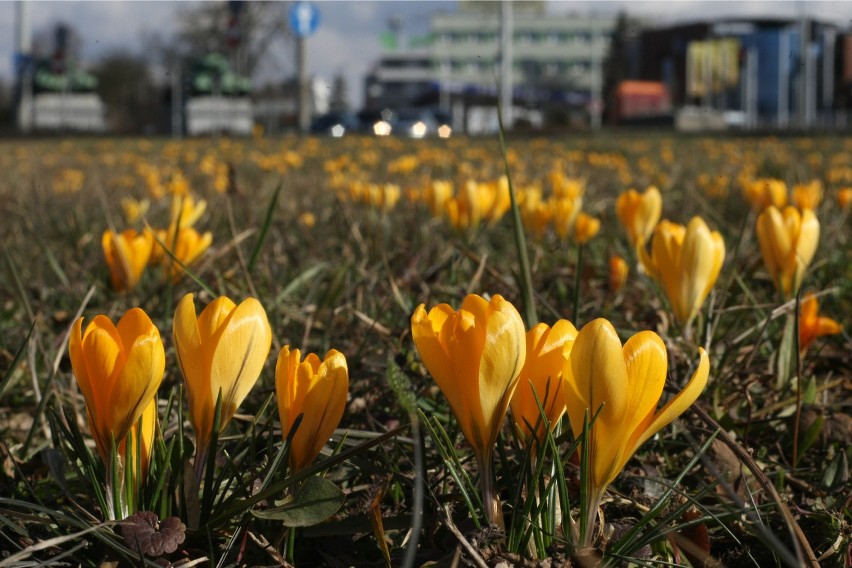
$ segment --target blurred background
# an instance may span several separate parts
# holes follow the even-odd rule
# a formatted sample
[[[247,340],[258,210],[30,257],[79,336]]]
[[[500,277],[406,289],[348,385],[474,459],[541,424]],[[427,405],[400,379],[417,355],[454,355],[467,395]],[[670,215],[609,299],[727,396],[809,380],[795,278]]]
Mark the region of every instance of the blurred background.
[[[61,133],[182,136],[279,134],[298,131],[339,137],[353,133],[418,137],[493,133],[498,128],[497,99],[501,99],[503,124],[515,131],[593,130],[611,125],[651,125],[682,130],[789,129],[846,129],[852,100],[852,2],[557,2],[553,1],[361,2],[17,2],[0,3],[0,134],[7,136]]]

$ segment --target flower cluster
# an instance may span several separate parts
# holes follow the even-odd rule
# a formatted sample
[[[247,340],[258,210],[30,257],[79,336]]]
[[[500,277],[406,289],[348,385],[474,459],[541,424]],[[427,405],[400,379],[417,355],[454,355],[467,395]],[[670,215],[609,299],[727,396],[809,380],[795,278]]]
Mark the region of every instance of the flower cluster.
[[[142,309],[132,308],[114,325],[105,315],[97,315],[83,331],[83,317],[75,322],[69,341],[69,351],[73,370],[86,403],[89,424],[100,456],[109,469],[115,464],[132,472],[136,470],[135,455],[141,456],[141,479],[133,478],[133,496],[145,482],[158,422],[156,395],[165,371],[165,351],[159,331]],[[173,336],[177,360],[185,381],[190,419],[196,439],[195,467],[197,478],[201,478],[213,436],[223,432],[261,374],[271,348],[272,332],[262,305],[251,297],[238,305],[226,297],[218,297],[196,316],[193,294],[186,294],[178,304],[174,318]],[[284,346],[279,354],[275,377],[283,437],[290,442],[290,464],[293,471],[304,469],[314,460],[341,419],[348,392],[348,370],[345,357],[336,350],[330,350],[322,362],[311,352],[302,363],[299,350]],[[120,512],[125,515],[135,510],[132,496]],[[108,487],[114,478],[107,476]],[[218,417],[218,431],[213,432]]]
[[[423,362],[443,392],[477,458],[486,516],[492,524],[503,525],[502,507],[492,484],[492,453],[507,410],[511,408],[513,422],[524,444],[541,441],[545,427],[552,428],[566,412],[575,436],[588,446],[591,474],[588,478],[587,510],[594,512],[605,490],[641,444],[684,412],[702,392],[709,376],[709,358],[700,347],[698,367],[684,389],[659,410],[657,406],[667,377],[667,349],[658,335],[650,331],[638,332],[623,347],[614,328],[605,318],[592,321],[578,332],[570,322],[561,319],[551,327],[541,323],[527,332],[515,307],[498,294],[488,300],[474,294],[467,296],[458,311],[443,303],[428,311],[420,304],[411,318],[412,335]],[[588,438],[582,435],[594,416]]]

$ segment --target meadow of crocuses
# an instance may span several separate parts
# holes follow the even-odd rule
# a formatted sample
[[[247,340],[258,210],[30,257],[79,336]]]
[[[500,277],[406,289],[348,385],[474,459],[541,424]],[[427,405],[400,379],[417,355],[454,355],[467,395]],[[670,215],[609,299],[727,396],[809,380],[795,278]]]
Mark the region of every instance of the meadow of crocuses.
[[[268,138],[241,140],[61,139],[0,142],[0,234],[3,244],[0,297],[0,565],[284,566],[852,566],[852,495],[849,477],[852,371],[848,315],[852,309],[852,139],[837,137],[694,137],[605,133],[594,137],[528,138],[443,140]]]

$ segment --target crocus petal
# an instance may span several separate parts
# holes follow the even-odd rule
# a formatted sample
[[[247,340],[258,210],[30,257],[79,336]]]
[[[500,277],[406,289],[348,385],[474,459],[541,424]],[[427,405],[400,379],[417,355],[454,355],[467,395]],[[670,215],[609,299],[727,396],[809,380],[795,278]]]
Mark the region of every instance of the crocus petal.
[[[125,313],[116,325],[116,329],[121,339],[121,343],[124,349],[129,349],[138,338],[155,332],[159,338],[159,333],[154,326],[151,320],[145,312],[139,308],[132,308]]]
[[[442,330],[441,340],[448,350],[454,386],[448,393],[443,390],[443,386],[439,383],[457,419],[464,434],[477,453],[487,447],[488,432],[485,424],[484,405],[481,399],[482,390],[480,368],[484,357],[486,320],[478,321],[472,312],[460,309]],[[457,398],[451,398],[453,391],[457,391]]]
[[[656,413],[653,420],[635,440],[631,442],[632,448],[629,452],[630,456],[648,439],[686,411],[697,399],[705,388],[709,374],[709,359],[704,349],[699,347],[700,360],[698,366],[686,386],[665,405],[660,411]]]
[[[831,318],[819,315],[819,304],[816,296],[810,293],[805,296],[801,303],[799,321],[799,347],[800,351],[806,350],[817,337],[836,334],[842,332],[843,328],[841,324]]]
[[[789,234],[785,229],[783,219],[780,212],[773,205],[765,209],[758,217],[756,228],[761,251],[767,269],[773,280],[781,288],[779,279],[782,268],[785,264],[784,260],[790,253],[792,246]]]
[[[660,336],[651,331],[641,331],[630,338],[623,347],[623,356],[628,375],[629,387],[627,405],[627,416],[633,416],[637,423],[643,420],[649,415],[653,414],[664,388],[667,370],[667,354],[665,346]]]
[[[211,400],[215,400],[221,388],[222,404],[221,427],[224,429],[238,407],[256,382],[264,365],[271,346],[271,330],[264,309],[256,299],[248,298],[233,310],[224,323],[216,344],[210,368],[210,386]],[[200,317],[198,326],[203,329]]]
[[[196,443],[201,446],[205,445],[212,429],[212,415],[209,409],[213,407],[208,382],[210,360],[205,360],[199,326],[194,304],[193,296],[190,292],[183,297],[176,308],[173,327],[173,334],[178,362],[185,380],[191,420],[196,434]]]
[[[422,303],[415,311],[411,319],[412,336],[416,347],[421,358],[446,398],[453,401],[460,400],[460,384],[456,381],[450,355],[441,339],[442,330],[446,327],[450,327],[447,323],[448,319],[454,316],[455,312],[449,304],[440,304],[434,307],[427,313]]]
[[[797,268],[798,272],[797,278],[799,283],[800,282],[804,272],[812,260],[818,246],[820,231],[819,221],[813,211],[806,209],[801,214],[801,221],[796,241],[796,259],[798,264]]]
[[[307,394],[304,402],[305,418],[296,436],[304,440],[294,446],[300,447],[302,455],[294,467],[298,470],[306,466],[315,459],[334,431],[342,418],[348,393],[348,372],[345,357],[335,349],[327,354],[325,359],[314,374],[310,389]]]
[[[638,448],[635,442],[653,421],[659,400],[664,388],[667,370],[667,354],[665,346],[661,339],[656,333],[649,331],[642,331],[631,337],[624,345],[623,354],[629,381],[629,397],[625,414],[621,419],[620,435],[617,439],[623,442],[615,445],[620,449],[613,458],[612,468],[602,485],[607,485],[612,482]]]
[[[116,418],[116,440],[121,440],[139,418],[158,390],[165,370],[165,356],[163,344],[155,327],[151,326],[153,331],[144,335],[139,335],[127,350],[127,358],[110,395],[111,405]]]
[[[298,349],[290,351],[290,346],[286,345],[280,350],[275,369],[276,385],[276,391],[280,415],[282,434],[286,440],[295,419],[292,409],[301,407],[300,400],[304,398],[304,394],[297,400],[297,392],[298,382],[292,379],[300,359],[300,353]]]
[[[488,437],[484,441],[489,448],[495,443],[500,428],[500,424],[505,416],[521,370],[525,360],[525,341],[524,324],[515,308],[499,296],[494,296],[489,306],[490,310],[487,321],[487,331],[485,335],[485,345],[479,371],[479,394],[484,424]]]
[[[69,337],[69,355],[73,371],[84,398],[88,405],[90,401],[94,401],[94,396],[95,388],[88,372],[82,345],[83,338],[82,333],[82,325],[84,318],[80,317],[73,323]]]
[[[597,418],[592,427],[590,452],[592,456],[592,474],[598,487],[605,485],[604,480],[610,478],[615,460],[620,448],[618,443],[623,425],[623,417],[627,409],[629,386],[626,364],[622,352],[622,345],[615,330],[607,320],[601,318],[592,321],[582,328],[575,339],[570,358],[570,364],[566,369],[566,400],[569,417],[574,434],[579,437],[582,433],[584,417],[587,413],[590,422],[597,412]]]
[[[218,342],[219,336],[226,326],[227,320],[237,306],[234,302],[225,296],[222,296],[215,299],[206,306],[198,317],[197,322],[201,343]]]
[[[717,278],[724,259],[724,242],[718,233],[712,233],[700,217],[693,217],[687,228],[681,253],[681,268],[684,279],[681,290],[682,313],[678,315],[681,322],[689,322],[698,312]]]
[[[532,428],[540,421],[539,403],[552,427],[555,427],[565,410],[565,391],[563,383],[563,368],[568,359],[577,331],[568,320],[558,320],[552,328],[543,323],[539,323],[526,333],[526,360],[520,374],[517,387],[511,399],[510,406],[514,422],[520,433],[522,443],[533,436]],[[542,432],[535,432],[535,439],[542,438]]]
[[[711,250],[712,248],[713,261],[705,287],[701,293],[702,299],[700,303],[703,303],[719,276],[726,254],[724,239],[719,232],[715,231],[710,234],[712,241]]]
[[[843,331],[843,326],[835,320],[831,318],[822,316],[818,318],[817,336],[821,336],[838,334]]]
[[[104,412],[109,410],[105,403],[108,399],[108,394],[111,390],[121,365],[121,339],[112,323],[106,316],[97,315],[85,330],[82,343],[82,351],[88,374],[96,383],[92,385],[93,389],[94,414],[97,418]]]

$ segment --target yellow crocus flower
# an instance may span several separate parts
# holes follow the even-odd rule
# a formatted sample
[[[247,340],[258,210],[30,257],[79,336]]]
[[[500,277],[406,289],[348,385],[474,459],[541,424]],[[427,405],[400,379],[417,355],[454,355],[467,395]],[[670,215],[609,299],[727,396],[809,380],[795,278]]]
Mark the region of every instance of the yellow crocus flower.
[[[539,409],[539,404],[553,430],[565,411],[565,392],[563,384],[563,368],[568,360],[577,331],[571,322],[564,320],[559,320],[551,327],[544,323],[539,323],[526,333],[526,359],[520,374],[518,384],[510,403],[512,420],[523,444],[531,440],[540,441],[544,436],[544,430]]]
[[[174,226],[179,225],[180,228],[192,227],[203,214],[206,210],[206,202],[203,198],[196,201],[190,194],[173,194],[170,206],[170,226]]]
[[[806,184],[799,184],[795,185],[792,191],[792,201],[794,205],[800,209],[807,209],[816,210],[823,198],[823,188],[822,183],[818,180],[813,180]]]
[[[82,330],[83,318],[79,318],[72,327],[69,339],[69,354],[73,371],[86,403],[90,427],[99,453],[105,464],[109,465],[112,443],[120,449],[125,438],[154,399],[163,377],[165,366],[165,353],[159,331],[144,311],[134,307],[123,315],[116,326],[107,316],[98,315]]]
[[[131,225],[135,223],[145,215],[149,209],[150,205],[150,201],[147,199],[121,198],[121,206],[123,210],[126,222]]]
[[[635,189],[629,189],[618,197],[616,203],[616,213],[626,231],[631,245],[634,249],[643,246],[647,242],[660,218],[662,210],[662,198],[658,189],[650,185],[643,194],[639,194]]]
[[[265,311],[258,300],[250,297],[238,305],[223,295],[207,305],[197,318],[193,296],[190,292],[182,298],[175,312],[173,333],[178,362],[185,380],[190,412],[190,418],[196,437],[196,471],[200,472],[211,438],[217,397],[222,396],[220,430],[224,430],[239,406],[257,381],[270,350],[272,333]]]
[[[567,239],[581,210],[583,199],[582,193],[572,196],[554,196],[548,201],[554,232],[562,239]]]
[[[659,410],[657,406],[662,394],[667,372],[667,351],[661,338],[654,332],[642,331],[631,337],[623,346],[612,324],[604,319],[596,319],[582,328],[574,341],[569,361],[564,370],[567,412],[575,438],[582,435],[586,418],[590,421],[597,414],[588,434],[589,472],[587,480],[587,510],[589,514],[585,545],[589,544],[592,522],[603,493],[642,444],[685,411],[703,391],[709,375],[709,359],[701,347],[698,367],[685,387]]]
[[[761,178],[747,182],[744,188],[745,197],[755,211],[761,211],[770,206],[780,208],[785,206],[787,202],[787,188],[786,183],[781,180],[768,178]]]
[[[600,229],[600,220],[585,213],[581,212],[577,217],[574,226],[574,239],[580,246],[586,243],[597,235]]]
[[[500,220],[511,207],[511,198],[509,189],[508,178],[504,175],[497,180],[486,185],[480,183],[480,189],[487,188],[486,194],[479,197],[486,204],[483,208],[484,214],[484,218],[489,221],[492,225],[500,221]]]
[[[837,190],[837,202],[841,209],[847,209],[852,203],[852,187],[842,188]]]
[[[453,196],[454,191],[452,182],[443,180],[434,180],[425,188],[425,199],[431,213],[435,217],[440,216],[445,209],[447,201]]]
[[[609,258],[609,287],[611,292],[615,293],[621,290],[626,283],[629,272],[629,266],[622,256],[614,255]]]
[[[192,227],[187,227],[179,230],[174,246],[173,255],[185,266],[190,266],[197,261],[212,243],[212,235],[209,231],[202,234]],[[184,272],[183,268],[168,255],[163,255],[163,262],[167,277],[171,277],[173,281],[178,281]],[[167,239],[164,244],[171,248],[174,233],[170,230],[166,235]]]
[[[697,216],[692,218],[687,227],[664,220],[655,228],[650,257],[644,248],[640,249],[640,260],[645,271],[653,278],[659,281],[677,320],[684,324],[688,325],[697,314],[719,275],[725,256],[725,244],[721,235],[716,231],[710,231],[703,219]]]
[[[107,264],[109,268],[112,286],[117,291],[123,291],[133,289],[140,279],[149,260],[152,250],[154,241],[151,233],[146,231],[138,232],[132,228],[119,233],[109,230],[105,231],[102,236],[102,246]]]
[[[313,228],[316,224],[316,218],[315,214],[309,211],[305,211],[299,215],[298,220],[299,224],[303,227],[309,229]]]
[[[812,294],[807,294],[800,307],[799,330],[799,348],[800,352],[804,352],[816,338],[827,335],[833,335],[843,332],[843,326],[838,322],[831,318],[819,315],[819,305],[817,297]]]
[[[458,312],[446,303],[436,306],[427,313],[423,304],[416,309],[411,321],[413,339],[423,362],[447,399],[465,437],[472,447],[477,458],[487,519],[490,523],[503,526],[503,518],[499,500],[493,489],[492,460],[493,450],[526,357],[525,325],[515,307],[499,295],[495,295],[490,301],[471,293],[463,301]]]
[[[293,473],[302,470],[314,460],[340,422],[345,408],[349,386],[347,362],[343,354],[332,348],[321,361],[315,353],[309,353],[302,362],[300,350],[296,349],[291,351],[289,346],[284,346],[279,353],[275,373],[276,390],[282,434],[285,439],[292,435],[289,458]],[[298,416],[302,417],[295,434],[290,433]]]
[[[525,189],[518,194],[519,201],[518,205],[523,225],[528,230],[537,238],[541,238],[544,234],[547,228],[551,215],[550,208],[543,202],[540,188],[536,187],[530,187]]]
[[[798,291],[805,271],[813,258],[818,244],[820,231],[819,220],[809,208],[801,212],[794,207],[788,206],[781,211],[773,206],[769,206],[758,216],[756,230],[765,265],[776,287],[785,299],[792,298]]]

